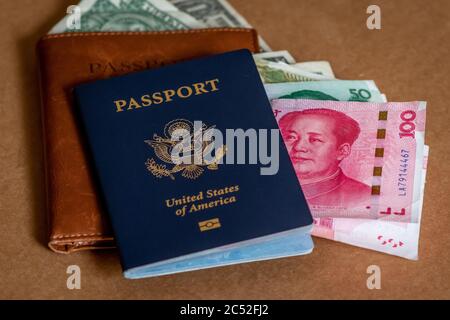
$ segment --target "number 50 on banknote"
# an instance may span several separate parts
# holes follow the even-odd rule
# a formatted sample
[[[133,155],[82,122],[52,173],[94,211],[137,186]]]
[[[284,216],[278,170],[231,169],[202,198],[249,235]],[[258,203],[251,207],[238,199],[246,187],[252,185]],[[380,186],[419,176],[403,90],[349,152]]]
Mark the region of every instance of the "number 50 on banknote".
[[[417,222],[420,210],[420,201],[421,171],[423,159],[426,102],[388,103],[324,101],[298,99],[274,99],[272,106],[292,162],[304,193],[314,217],[332,217],[381,219],[406,222]]]

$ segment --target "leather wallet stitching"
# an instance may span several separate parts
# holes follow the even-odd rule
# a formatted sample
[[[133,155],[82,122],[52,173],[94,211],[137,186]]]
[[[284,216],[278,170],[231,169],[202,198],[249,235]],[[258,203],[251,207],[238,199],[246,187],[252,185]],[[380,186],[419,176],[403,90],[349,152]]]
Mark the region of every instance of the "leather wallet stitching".
[[[125,35],[139,35],[156,34],[154,35],[163,34],[167,34],[190,33],[206,33],[226,31],[235,32],[245,32],[252,33],[254,29],[244,28],[205,28],[203,29],[197,29],[177,30],[155,31],[133,31],[99,32],[74,32],[54,34],[45,35],[42,39],[43,40],[55,38],[69,37],[84,36],[92,36]]]
[[[82,236],[86,237],[95,236],[101,236],[104,234],[100,233],[78,233],[78,234],[60,235],[56,235],[51,237],[51,239],[58,239],[74,237],[78,237]]]

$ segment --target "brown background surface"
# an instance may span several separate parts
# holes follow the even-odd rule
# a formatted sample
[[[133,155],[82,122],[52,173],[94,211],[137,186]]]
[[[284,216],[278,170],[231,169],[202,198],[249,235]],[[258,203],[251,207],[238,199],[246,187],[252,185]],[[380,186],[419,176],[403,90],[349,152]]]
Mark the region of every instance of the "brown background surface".
[[[115,299],[121,298],[172,299],[251,299],[366,298],[370,299],[399,298],[450,298],[450,202],[449,189],[450,93],[449,67],[450,37],[450,0],[403,0],[375,1],[382,9],[382,29],[371,31],[366,28],[366,9],[372,0],[230,0],[236,8],[256,28],[274,50],[288,49],[297,61],[330,60],[338,79],[374,79],[390,101],[428,100],[426,141],[431,148],[420,243],[420,260],[416,262],[322,239],[315,239],[315,250],[311,255],[225,267],[142,280],[126,280],[122,277],[118,256],[115,251],[85,252],[69,255],[54,254],[45,245],[46,225],[45,221],[40,110],[34,47],[38,38],[49,30],[65,13],[66,7],[76,1],[46,0],[2,0],[0,6],[0,121],[1,125],[0,248],[0,298]],[[72,264],[80,265],[82,274],[82,290],[67,290],[66,285],[66,268]],[[382,290],[368,290],[366,286],[366,268],[373,264],[379,265],[382,273]]]

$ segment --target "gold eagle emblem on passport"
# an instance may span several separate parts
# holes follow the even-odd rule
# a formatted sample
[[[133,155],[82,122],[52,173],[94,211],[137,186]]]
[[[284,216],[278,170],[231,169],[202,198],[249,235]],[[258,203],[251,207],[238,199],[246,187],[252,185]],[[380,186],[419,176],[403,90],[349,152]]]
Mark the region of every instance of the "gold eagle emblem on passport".
[[[163,135],[154,134],[153,139],[143,141],[152,148],[156,156],[160,160],[159,164],[154,158],[148,158],[145,163],[147,170],[157,178],[168,177],[175,181],[175,174],[180,173],[182,177],[189,179],[195,179],[202,175],[205,169],[212,170],[217,170],[219,163],[226,153],[226,145],[222,145],[215,149],[215,155],[208,161],[205,156],[211,154],[216,145],[212,139],[214,126],[208,126],[200,121],[201,125],[196,127],[191,121],[183,119],[177,119],[171,121],[165,125]],[[174,161],[173,154],[180,154],[182,150],[183,155]],[[178,139],[173,139],[175,134]]]

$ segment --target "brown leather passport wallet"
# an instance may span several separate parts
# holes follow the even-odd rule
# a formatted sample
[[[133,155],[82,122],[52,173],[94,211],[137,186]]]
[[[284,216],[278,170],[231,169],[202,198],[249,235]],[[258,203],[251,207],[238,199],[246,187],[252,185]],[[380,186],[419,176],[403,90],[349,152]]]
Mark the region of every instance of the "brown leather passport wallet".
[[[258,53],[257,33],[251,29],[196,29],[179,31],[148,32],[71,33],[47,35],[40,40],[37,47],[40,67],[44,143],[46,168],[47,202],[49,221],[49,247],[56,252],[67,253],[84,249],[115,247],[111,229],[96,192],[95,183],[84,149],[83,138],[80,134],[72,99],[71,89],[76,85],[84,82],[137,71],[192,58],[245,48]]]

